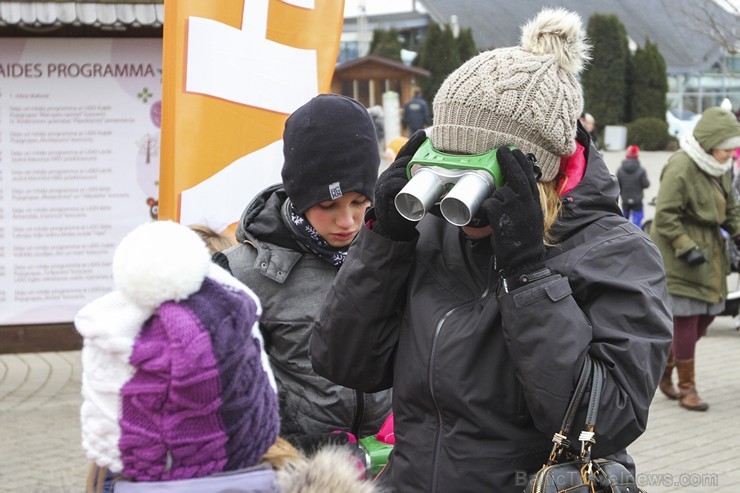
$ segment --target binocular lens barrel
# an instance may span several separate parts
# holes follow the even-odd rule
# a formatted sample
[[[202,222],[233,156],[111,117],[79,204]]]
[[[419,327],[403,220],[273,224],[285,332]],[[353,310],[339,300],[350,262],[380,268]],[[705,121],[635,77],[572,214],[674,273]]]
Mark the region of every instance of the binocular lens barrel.
[[[478,174],[473,172],[464,174],[440,203],[440,211],[447,221],[457,226],[463,226],[467,225],[477,212],[482,203],[490,194],[492,190],[491,184]]]
[[[395,205],[400,214],[405,218],[411,221],[419,221],[429,210],[444,192],[444,184],[436,174],[432,171],[427,169],[421,168],[408,182],[395,198]]]

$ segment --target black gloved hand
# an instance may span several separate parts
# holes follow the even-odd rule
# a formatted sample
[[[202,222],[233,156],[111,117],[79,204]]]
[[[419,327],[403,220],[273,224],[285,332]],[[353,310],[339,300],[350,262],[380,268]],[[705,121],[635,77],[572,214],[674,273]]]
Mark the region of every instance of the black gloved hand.
[[[537,271],[544,267],[545,247],[543,243],[544,235],[544,223],[535,174],[533,160],[517,149],[513,151],[505,146],[498,149],[497,158],[507,184],[497,190],[481,204],[487,215],[493,231],[491,238],[498,269],[506,278]]]
[[[680,257],[683,260],[690,266],[692,267],[700,265],[708,261],[707,257],[697,248],[693,248]]]
[[[410,160],[426,138],[426,133],[422,130],[415,132],[399,151],[395,160],[379,177],[375,186],[374,208],[375,214],[375,221],[372,227],[373,231],[385,237],[395,241],[409,241],[416,236],[416,222],[405,219],[398,211],[395,206],[395,197],[408,182],[406,168]]]

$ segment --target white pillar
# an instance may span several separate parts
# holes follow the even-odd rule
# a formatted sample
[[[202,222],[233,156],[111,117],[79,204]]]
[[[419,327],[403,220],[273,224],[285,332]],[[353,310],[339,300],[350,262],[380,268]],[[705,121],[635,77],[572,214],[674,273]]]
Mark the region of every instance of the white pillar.
[[[385,141],[389,142],[393,139],[401,135],[400,108],[399,96],[397,92],[392,91],[388,91],[383,94],[384,126]]]

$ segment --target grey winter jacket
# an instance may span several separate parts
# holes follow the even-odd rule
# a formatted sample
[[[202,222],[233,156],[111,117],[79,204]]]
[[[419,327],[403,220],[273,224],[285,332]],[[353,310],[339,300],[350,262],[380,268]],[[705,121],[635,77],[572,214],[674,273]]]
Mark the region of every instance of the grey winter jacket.
[[[281,437],[296,438],[306,434],[329,433],[335,430],[349,431],[361,438],[376,433],[390,412],[390,391],[367,394],[337,385],[314,373],[309,360],[308,347],[311,325],[337,273],[337,267],[302,249],[282,220],[280,210],[287,197],[281,186],[275,185],[262,192],[247,206],[235,235],[241,244],[224,252],[233,275],[253,290],[259,297],[263,311],[260,322],[266,348],[278,385],[281,416]]]
[[[618,188],[597,151],[582,133],[578,135],[588,150],[588,166],[583,180],[565,196],[562,220],[555,231],[557,246],[548,249],[546,265],[556,274],[497,296],[498,276],[489,239],[472,241],[443,219],[429,213],[418,225],[419,238],[409,242],[394,242],[364,228],[356,239],[314,326],[310,350],[315,371],[343,385],[373,391],[393,386],[396,445],[388,468],[392,485],[398,492],[522,492],[528,476],[547,460],[553,435],[559,428],[586,353],[605,362],[607,372],[597,426],[596,456],[611,455],[633,468],[625,448],[644,432],[650,403],[665,363],[672,338],[672,321],[666,302],[666,281],[659,252],[645,234],[622,217],[617,206]],[[584,423],[583,408],[575,423]],[[578,429],[570,439],[576,445]]]
[[[617,172],[617,177],[620,188],[620,193],[623,204],[633,206],[641,205],[644,197],[644,192],[650,185],[646,170],[641,165],[639,160],[635,159],[625,159],[622,163]]]

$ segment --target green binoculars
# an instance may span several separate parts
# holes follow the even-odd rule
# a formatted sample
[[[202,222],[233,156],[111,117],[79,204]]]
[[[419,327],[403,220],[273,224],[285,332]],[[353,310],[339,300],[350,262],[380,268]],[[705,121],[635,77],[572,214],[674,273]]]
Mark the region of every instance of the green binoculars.
[[[362,438],[359,441],[361,448],[366,452],[366,466],[371,476],[376,476],[388,462],[390,453],[393,449],[393,445],[378,441],[376,437],[377,436],[373,435],[368,437]]]
[[[432,146],[431,141],[428,137],[414,155],[407,166],[408,184],[395,196],[395,205],[401,215],[410,221],[418,221],[438,202],[442,215],[451,223],[460,227],[468,224],[475,215],[483,202],[496,189],[505,184],[501,169],[496,157],[496,149],[478,155],[457,155],[440,152]]]

